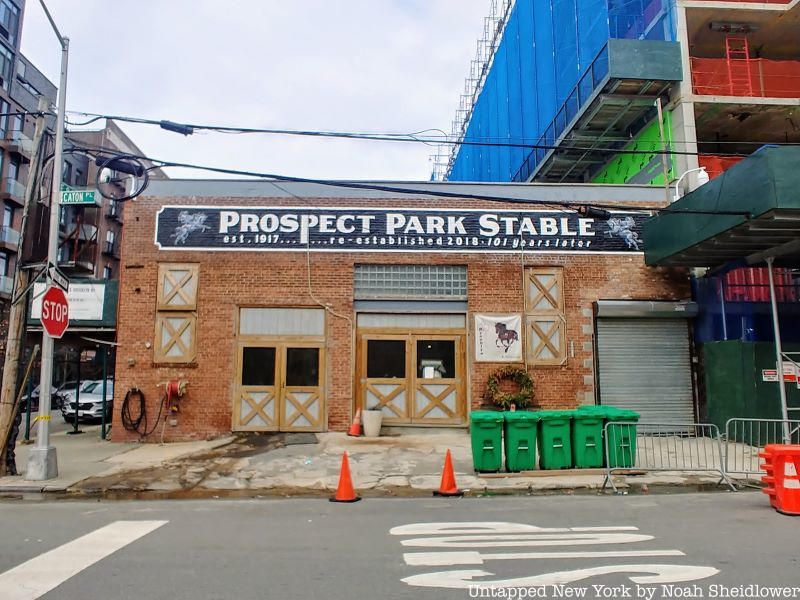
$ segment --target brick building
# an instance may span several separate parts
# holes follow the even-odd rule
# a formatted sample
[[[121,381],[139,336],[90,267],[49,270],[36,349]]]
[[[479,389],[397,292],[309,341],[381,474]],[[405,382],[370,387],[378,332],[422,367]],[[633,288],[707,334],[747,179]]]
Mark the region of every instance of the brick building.
[[[506,364],[527,365],[535,384],[535,407],[566,408],[597,401],[638,407],[645,416],[695,417],[689,328],[693,305],[682,301],[690,295],[687,271],[645,267],[639,230],[646,213],[622,209],[609,220],[593,219],[549,206],[326,187],[312,184],[241,181],[164,180],[152,182],[145,196],[127,204],[122,257],[113,437],[119,442],[140,436],[122,427],[120,409],[127,390],[138,387],[145,395],[149,429],[155,425],[164,382],[180,378],[190,382],[176,419],[166,428],[165,439],[205,438],[234,430],[344,431],[357,408],[381,407],[385,425],[465,426],[470,412],[483,404],[488,374]],[[651,206],[663,200],[663,191],[642,186],[477,184],[427,183],[395,185],[468,196],[512,197],[524,201]]]

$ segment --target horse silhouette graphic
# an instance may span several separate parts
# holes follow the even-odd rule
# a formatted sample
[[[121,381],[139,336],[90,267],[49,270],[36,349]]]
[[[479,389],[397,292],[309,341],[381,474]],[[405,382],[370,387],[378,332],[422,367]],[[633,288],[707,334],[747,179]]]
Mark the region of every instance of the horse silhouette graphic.
[[[169,236],[175,238],[175,245],[186,243],[190,234],[197,231],[204,231],[211,228],[204,223],[207,219],[207,215],[202,213],[191,213],[187,211],[181,211],[178,215],[178,220],[180,224],[175,228],[174,233]]]
[[[519,340],[518,332],[508,328],[506,324],[502,323],[496,323],[495,328],[497,336],[496,345],[499,348],[503,348],[505,353],[507,353],[512,345]]]
[[[640,240],[637,232],[633,231],[635,224],[633,217],[629,217],[623,218],[611,218],[606,221],[609,230],[607,234],[613,237],[614,236],[621,238],[626,244],[629,249],[640,250],[639,245]]]

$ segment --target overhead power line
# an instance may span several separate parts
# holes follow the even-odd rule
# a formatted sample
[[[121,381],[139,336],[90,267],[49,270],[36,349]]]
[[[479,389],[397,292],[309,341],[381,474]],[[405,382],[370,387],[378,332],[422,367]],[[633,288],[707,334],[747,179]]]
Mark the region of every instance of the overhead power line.
[[[444,198],[478,200],[503,203],[539,206],[574,211],[578,211],[584,204],[598,209],[690,214],[703,214],[749,216],[748,212],[732,211],[674,210],[652,206],[600,202],[583,203],[550,201],[481,194],[474,194],[376,183],[300,177],[270,173],[179,162],[141,155],[117,153],[120,160],[125,159],[139,161],[146,161],[153,165],[146,170],[172,167],[199,170],[215,173],[255,178],[275,182],[289,182],[313,184],[337,188],[387,192],[391,193]],[[98,156],[113,157],[115,153],[103,148],[75,145],[68,152],[86,152],[97,159]]]
[[[523,141],[495,141],[491,139],[471,140],[454,140],[443,137],[423,136],[419,134],[435,130],[405,133],[329,131],[274,128],[261,128],[185,123],[168,120],[160,120],[126,116],[84,112],[70,111],[70,113],[91,118],[83,122],[68,122],[74,126],[86,126],[102,119],[110,119],[116,121],[157,126],[169,131],[189,135],[197,131],[207,131],[228,134],[255,134],[301,136],[306,137],[348,139],[370,141],[421,143],[428,145],[444,145],[511,148],[534,150],[569,150],[627,155],[678,155],[695,156],[704,154],[694,151],[664,149],[660,147],[647,149],[603,148],[580,146],[530,143]],[[760,145],[773,143],[762,141],[731,142],[741,145]],[[721,156],[743,157],[748,154],[719,152],[714,154]],[[774,145],[800,145],[786,142]]]

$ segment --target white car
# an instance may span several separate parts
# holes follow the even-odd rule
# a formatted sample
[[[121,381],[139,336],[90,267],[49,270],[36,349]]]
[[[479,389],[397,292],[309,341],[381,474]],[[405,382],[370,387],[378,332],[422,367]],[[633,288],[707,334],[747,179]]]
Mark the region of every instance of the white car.
[[[88,420],[101,420],[103,415],[103,380],[88,380],[82,383],[78,396],[77,409],[77,421]],[[65,422],[71,423],[75,418],[76,412],[75,391],[71,390],[65,394],[62,406],[62,415]],[[106,420],[110,421],[113,409],[113,380],[108,379],[106,383]]]

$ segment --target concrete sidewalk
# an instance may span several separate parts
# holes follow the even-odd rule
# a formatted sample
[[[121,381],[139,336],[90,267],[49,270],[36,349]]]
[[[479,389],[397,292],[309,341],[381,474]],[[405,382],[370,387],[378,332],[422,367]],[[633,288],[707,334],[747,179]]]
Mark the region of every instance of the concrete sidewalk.
[[[602,469],[527,472],[519,474],[478,474],[473,471],[469,433],[464,430],[416,430],[375,438],[353,438],[340,433],[260,434],[240,434],[210,441],[181,444],[113,444],[103,441],[87,427],[84,436],[53,436],[59,453],[60,478],[50,482],[26,482],[20,477],[0,479],[0,493],[53,491],[112,497],[200,497],[216,495],[329,495],[337,486],[343,451],[348,451],[354,484],[358,492],[367,495],[401,496],[428,495],[439,486],[446,449],[452,451],[458,486],[470,495],[596,491],[602,487],[606,475]],[[660,472],[615,477],[618,488],[646,491],[656,486],[713,486],[720,480],[717,473]],[[24,465],[24,450],[20,455],[20,464]]]
[[[33,448],[33,444],[27,445],[19,441],[16,448],[16,463],[21,475],[0,477],[0,495],[12,493],[67,492],[82,481],[96,477],[106,477],[117,473],[158,467],[165,463],[190,455],[208,451],[234,441],[232,436],[215,440],[165,445],[149,444],[127,444],[113,443],[100,439],[100,426],[81,424],[80,429],[83,433],[76,435],[69,435],[72,428],[59,422],[54,411],[53,416],[54,427],[50,437],[51,444],[56,447],[59,473],[58,478],[45,481],[30,481],[25,479],[25,472],[29,450]]]

